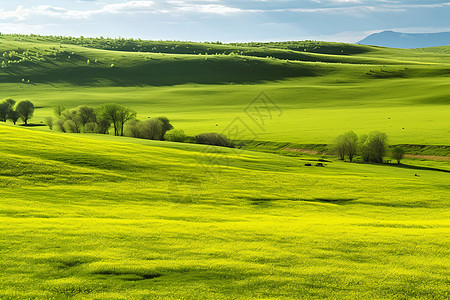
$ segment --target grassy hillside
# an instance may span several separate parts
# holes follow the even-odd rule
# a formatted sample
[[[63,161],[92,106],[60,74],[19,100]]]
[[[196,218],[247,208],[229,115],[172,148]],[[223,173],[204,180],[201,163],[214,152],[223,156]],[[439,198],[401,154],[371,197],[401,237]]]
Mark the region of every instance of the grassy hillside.
[[[73,107],[83,104],[96,105],[113,102],[125,104],[135,109],[142,120],[150,116],[166,115],[172,120],[176,128],[183,129],[190,135],[211,131],[221,132],[237,117],[246,118],[244,110],[263,90],[283,112],[281,117],[271,119],[263,128],[251,126],[258,140],[307,144],[329,144],[337,134],[351,129],[361,134],[374,130],[385,131],[393,144],[448,145],[449,135],[448,124],[450,55],[442,53],[327,43],[302,42],[258,44],[240,44],[232,45],[114,40],[99,40],[14,36],[0,36],[0,58],[3,67],[0,71],[1,94],[3,98],[11,97],[17,100],[30,99],[38,106],[33,122],[39,123],[52,113],[52,107],[57,104]],[[163,48],[176,54],[134,52],[151,46],[151,51],[159,51]],[[297,57],[289,60],[275,58],[275,51],[292,54]],[[192,48],[201,52],[202,47],[216,55],[200,55],[186,51]],[[91,47],[109,49],[113,44],[119,51],[97,49]],[[139,49],[135,47],[135,43],[143,43]],[[246,123],[253,124],[252,120],[246,119]],[[340,46],[343,52],[336,51]]]
[[[0,204],[0,266],[0,298],[45,298],[106,299],[144,298],[185,299],[212,298],[218,299],[279,298],[414,298],[443,299],[449,297],[448,274],[449,195],[448,173],[395,167],[354,164],[331,161],[324,168],[303,166],[317,158],[308,156],[289,157],[219,148],[103,136],[47,133],[0,124],[0,182],[2,193]]]

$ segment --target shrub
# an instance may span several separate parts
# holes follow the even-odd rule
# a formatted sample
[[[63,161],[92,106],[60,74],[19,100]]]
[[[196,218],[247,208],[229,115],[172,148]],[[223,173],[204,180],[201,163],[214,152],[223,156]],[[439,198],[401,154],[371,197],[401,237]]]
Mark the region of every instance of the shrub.
[[[131,137],[135,138],[139,138],[140,133],[139,132],[140,121],[135,120],[131,120],[130,123],[129,121],[125,127],[125,135]]]
[[[164,125],[162,121],[158,119],[150,119],[139,123],[139,137],[141,138],[153,140],[162,140],[164,131],[163,128]]]
[[[164,137],[166,140],[174,142],[185,142],[187,138],[183,130],[179,129],[180,130],[172,130],[166,133]]]
[[[195,137],[196,143],[210,145],[227,147],[234,148],[234,145],[225,135],[217,133],[204,133],[200,134]]]

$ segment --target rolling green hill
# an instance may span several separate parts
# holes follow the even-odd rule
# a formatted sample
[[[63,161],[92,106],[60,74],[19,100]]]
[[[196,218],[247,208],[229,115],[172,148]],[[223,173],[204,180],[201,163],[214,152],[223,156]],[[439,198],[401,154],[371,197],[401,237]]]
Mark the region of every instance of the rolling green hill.
[[[97,135],[77,135],[39,132],[0,124],[0,183],[2,194],[0,205],[0,266],[0,299],[45,298],[103,299],[150,298],[179,299],[213,298],[217,299],[282,298],[408,298],[441,299],[449,296],[447,272],[448,266],[449,200],[448,173],[430,170],[342,163],[334,160],[326,163],[324,168],[303,166],[307,162],[316,163],[317,156],[292,157],[195,145],[148,141]]]
[[[228,44],[4,35],[0,37],[0,97],[34,101],[36,110],[30,127],[0,123],[0,299],[311,299],[447,299],[450,294],[448,285],[449,249],[449,152],[450,57],[446,48],[407,50],[310,41],[302,42]],[[65,134],[40,126],[58,104],[70,108],[82,105],[98,106],[115,102],[137,110],[139,120],[166,115],[175,127],[192,136],[204,132],[223,132],[236,139],[253,140],[244,150],[89,134]],[[326,149],[336,136],[349,129],[361,134],[376,130],[388,133],[390,144],[404,144],[423,156],[403,159],[403,165],[347,163],[300,148]]]
[[[311,43],[283,43],[233,45],[203,44],[175,42],[141,42],[150,46],[159,45],[172,51],[170,45],[179,45],[175,54],[146,52],[132,52],[136,47],[127,48],[119,45],[138,42],[114,41],[120,51],[89,48],[109,48],[109,41],[95,40],[89,41],[48,37],[0,36],[0,58],[3,67],[0,71],[0,84],[3,98],[11,97],[17,100],[31,99],[38,108],[34,122],[39,123],[52,113],[52,107],[58,104],[71,108],[82,104],[97,105],[113,102],[121,103],[135,109],[141,119],[153,116],[165,115],[174,122],[176,128],[185,130],[190,135],[211,131],[223,131],[237,117],[246,117],[244,110],[261,92],[265,92],[283,111],[282,117],[269,120],[263,129],[250,125],[255,132],[245,137],[251,139],[256,134],[258,140],[306,144],[330,144],[337,134],[351,129],[361,134],[376,130],[387,132],[393,144],[447,145],[449,140],[448,120],[450,56],[442,51],[435,52],[323,43],[318,43],[315,50]],[[262,53],[258,57],[247,54],[194,55],[187,51],[192,48],[208,47],[219,53],[227,53],[223,48],[238,54],[250,50]],[[296,54],[297,58],[288,60],[275,58],[274,51]],[[297,51],[302,47],[323,53]],[[344,50],[337,56],[338,46]]]

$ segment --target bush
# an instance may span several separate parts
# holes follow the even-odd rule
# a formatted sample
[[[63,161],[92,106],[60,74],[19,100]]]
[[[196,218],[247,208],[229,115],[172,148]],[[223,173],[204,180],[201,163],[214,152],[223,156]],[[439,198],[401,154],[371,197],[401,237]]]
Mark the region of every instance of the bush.
[[[150,119],[139,123],[139,137],[141,138],[153,140],[161,140],[163,139],[164,125],[162,121],[158,119]]]
[[[140,122],[136,120],[131,120],[130,123],[129,121],[125,127],[125,135],[131,137],[135,138],[139,138],[140,135],[139,130]]]
[[[234,148],[234,145],[225,135],[217,133],[202,133],[204,134],[200,134],[195,137],[196,143],[210,145],[227,147]]]
[[[172,130],[168,132],[167,132],[164,137],[166,140],[174,142],[185,142],[187,138],[183,130]]]

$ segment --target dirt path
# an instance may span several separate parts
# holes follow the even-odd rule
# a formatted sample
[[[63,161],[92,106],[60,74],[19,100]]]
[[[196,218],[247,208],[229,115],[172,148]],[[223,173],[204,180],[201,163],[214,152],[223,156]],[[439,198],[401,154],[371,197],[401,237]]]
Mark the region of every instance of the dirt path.
[[[285,148],[282,150],[292,152],[306,153],[304,154],[318,155],[319,153],[319,151],[307,149],[303,149],[289,148]]]
[[[419,155],[405,154],[404,157],[406,158],[423,159],[429,160],[444,161],[450,161],[450,156],[441,156],[423,155]]]

